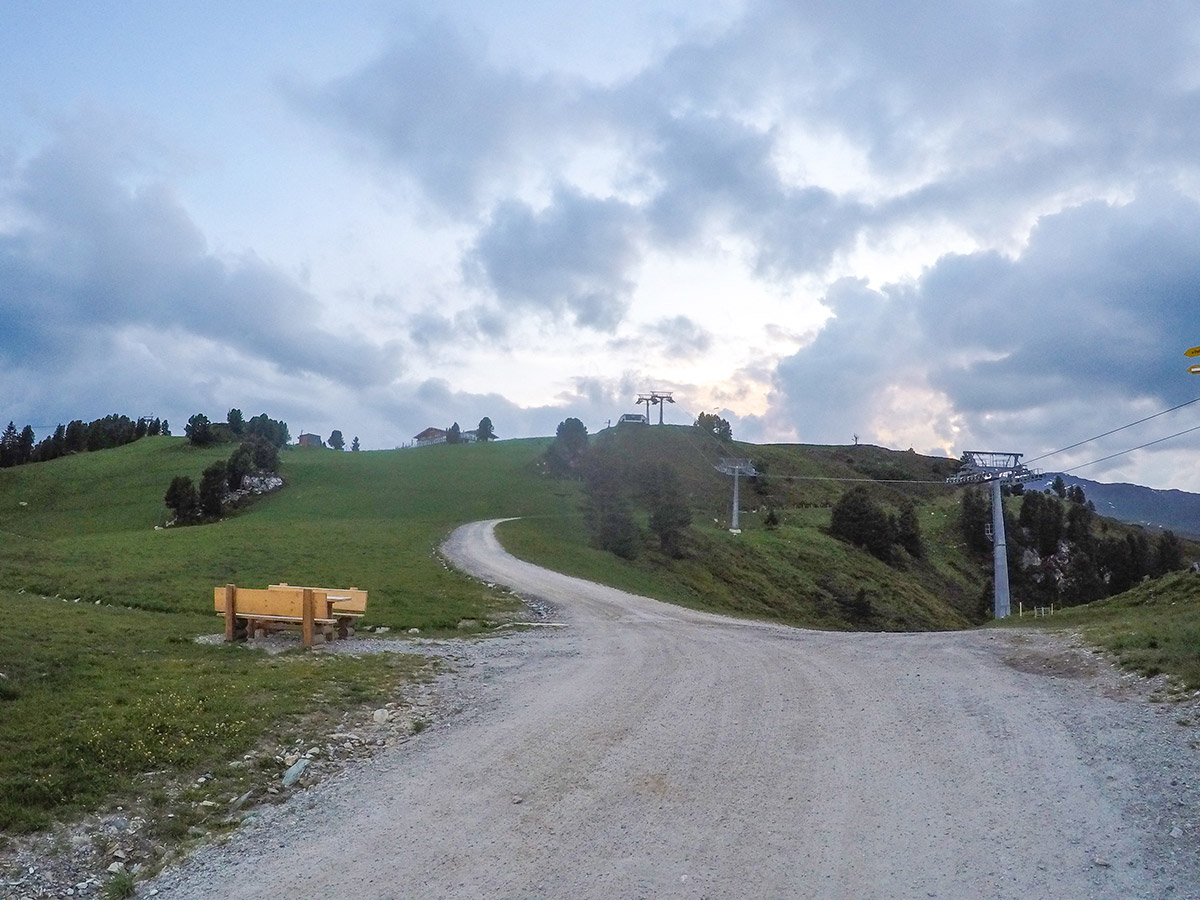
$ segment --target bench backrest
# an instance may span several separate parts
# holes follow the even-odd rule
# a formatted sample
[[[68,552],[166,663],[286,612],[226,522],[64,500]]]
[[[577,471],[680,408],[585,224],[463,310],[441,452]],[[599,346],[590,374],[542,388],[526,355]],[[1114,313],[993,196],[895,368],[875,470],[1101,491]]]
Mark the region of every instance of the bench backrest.
[[[314,592],[324,595],[328,601],[331,615],[343,615],[352,616],[365,614],[368,591],[355,588],[311,588]],[[283,592],[293,590],[303,590],[304,588],[281,583],[276,585],[269,585],[268,590]],[[320,604],[317,609],[325,609]]]
[[[292,617],[299,619],[303,617],[303,598],[304,588],[283,588],[256,589],[236,588],[235,607],[239,616],[251,617],[256,615]],[[324,591],[313,590],[314,617],[319,619],[330,618],[329,602]],[[224,613],[225,609],[225,587],[214,588],[214,603],[216,611]]]

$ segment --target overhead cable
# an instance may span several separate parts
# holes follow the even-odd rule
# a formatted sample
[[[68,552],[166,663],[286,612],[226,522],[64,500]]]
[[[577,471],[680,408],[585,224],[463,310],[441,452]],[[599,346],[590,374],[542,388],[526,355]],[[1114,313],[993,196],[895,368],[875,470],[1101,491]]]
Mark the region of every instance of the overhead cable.
[[[1080,468],[1084,468],[1093,465],[1151,446],[1167,441],[1180,436],[1200,430],[1200,425],[1184,430],[1116,453],[1076,466],[1072,467],[1068,470],[1067,475],[1075,471]]]
[[[1132,427],[1158,417],[1185,407],[1200,401],[1200,396],[1191,400],[1103,433],[1025,461],[1026,465],[1075,448]]]

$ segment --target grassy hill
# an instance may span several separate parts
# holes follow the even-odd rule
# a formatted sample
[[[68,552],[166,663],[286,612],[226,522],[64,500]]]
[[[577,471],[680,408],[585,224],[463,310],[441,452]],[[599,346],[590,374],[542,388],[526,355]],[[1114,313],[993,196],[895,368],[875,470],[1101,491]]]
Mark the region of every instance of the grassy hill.
[[[636,483],[638,467],[648,461],[668,463],[678,472],[695,515],[683,559],[674,559],[658,551],[652,539],[646,541],[640,558],[631,563],[588,546],[582,517],[526,519],[501,525],[500,536],[511,551],[560,570],[700,609],[758,617],[806,627],[917,630],[967,627],[982,620],[981,593],[987,580],[978,560],[966,551],[959,536],[957,495],[940,483],[949,471],[950,461],[870,446],[758,445],[719,442],[691,427],[630,427],[611,428],[593,437],[593,448],[612,457],[627,482]],[[849,484],[843,478],[870,482],[877,501],[896,510],[907,502],[917,502],[928,555],[920,561],[904,555],[892,566],[827,534],[831,508]],[[743,534],[728,534],[732,480],[713,468],[722,456],[752,458],[766,476],[741,486]],[[865,618],[847,612],[861,589],[873,611]],[[781,521],[776,529],[765,529],[762,524],[768,505],[776,509]]]
[[[116,449],[0,471],[0,527],[7,548],[0,558],[0,583],[13,589],[159,611],[209,612],[212,587],[229,582],[255,587],[278,581],[299,584],[353,585],[371,591],[368,621],[427,630],[453,629],[461,619],[482,617],[501,603],[501,597],[442,567],[433,557],[435,547],[455,524],[486,516],[545,514],[560,508],[564,500],[532,472],[529,462],[545,445],[538,441],[425,448],[403,452],[342,453],[297,447],[282,454],[286,489],[256,501],[250,509],[212,525],[155,530],[169,515],[161,499],[172,476],[197,473],[212,461],[228,456],[229,446],[198,449],[179,438],[150,438]]]
[[[0,583],[13,589],[165,612],[208,612],[212,587],[225,583],[351,584],[371,591],[367,621],[402,628],[450,631],[462,620],[494,617],[506,598],[440,566],[434,555],[437,544],[457,524],[485,517],[526,516],[501,532],[514,551],[547,564],[688,605],[819,627],[848,627],[841,604],[865,588],[875,610],[868,627],[902,629],[962,627],[974,620],[982,578],[977,564],[961,553],[954,529],[955,504],[946,488],[915,482],[939,478],[947,462],[873,447],[721,446],[691,427],[614,428],[593,437],[593,445],[635,466],[646,459],[670,462],[680,473],[696,516],[688,557],[677,561],[655,553],[650,540],[643,558],[633,565],[586,546],[577,484],[544,477],[535,464],[548,443],[544,439],[352,454],[294,448],[282,456],[287,488],[219,524],[155,530],[168,516],[161,497],[172,476],[195,473],[229,452],[227,447],[197,449],[179,438],[150,438],[115,449],[0,472],[0,531],[6,536],[6,552],[0,556]],[[830,507],[846,485],[823,478],[893,478],[876,489],[883,502],[927,501],[922,514],[930,550],[928,560],[893,568],[825,534]],[[730,480],[711,467],[722,452],[751,456],[769,473],[757,486],[744,485],[744,505],[755,510],[768,500],[782,511],[783,525],[773,532],[761,529],[759,512],[746,512],[741,537],[727,534]]]
[[[1122,666],[1148,676],[1170,674],[1174,690],[1200,691],[1200,572],[1176,572],[1141,584],[1121,594],[1083,606],[1065,609],[1048,618],[1009,620],[1008,625],[1073,630],[1082,633],[1087,642],[1108,650]]]
[[[224,827],[228,797],[279,779],[275,757],[285,747],[308,746],[348,715],[370,718],[370,709],[404,697],[406,683],[425,676],[422,658],[291,653],[275,658],[230,646],[197,645],[192,638],[221,631],[212,609],[212,587],[228,582],[260,587],[274,581],[368,588],[368,620],[431,633],[455,631],[459,621],[503,618],[518,606],[511,597],[444,568],[434,550],[454,524],[486,516],[554,513],[565,500],[528,465],[545,444],[537,441],[359,454],[294,449],[282,454],[286,488],[213,525],[155,530],[168,516],[162,497],[173,475],[192,475],[230,452],[229,446],[197,449],[180,438],[148,438],[123,447],[0,471],[0,676],[0,833],[42,828],[54,819],[117,803],[148,821],[146,834],[165,842]],[[257,752],[264,768],[238,767],[246,752]],[[198,772],[213,775],[200,786],[194,782]]]

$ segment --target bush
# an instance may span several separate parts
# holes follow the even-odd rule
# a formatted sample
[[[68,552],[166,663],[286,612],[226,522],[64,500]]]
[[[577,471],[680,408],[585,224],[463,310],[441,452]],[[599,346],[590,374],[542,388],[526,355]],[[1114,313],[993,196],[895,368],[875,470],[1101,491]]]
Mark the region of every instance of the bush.
[[[190,417],[185,428],[185,435],[192,444],[198,446],[205,446],[214,442],[215,438],[210,420],[203,413],[198,413]]]
[[[222,512],[227,480],[227,465],[225,461],[216,461],[203,471],[198,492],[200,511],[202,515],[211,518],[219,518]]]
[[[858,486],[845,492],[831,511],[830,532],[837,537],[862,547],[881,560],[890,562],[892,555],[891,547],[896,540],[896,528],[891,518],[871,496],[866,487]]]
[[[175,520],[182,523],[194,519],[198,511],[199,503],[196,489],[191,478],[187,476],[176,476],[171,482],[164,497],[165,504],[175,513]]]
[[[546,463],[553,474],[563,476],[577,473],[582,466],[588,445],[588,434],[586,426],[577,418],[571,417],[561,422],[557,428],[555,440],[547,450],[545,455]]]
[[[897,542],[914,558],[922,558],[925,551],[921,534],[919,521],[914,505],[908,503],[901,512],[897,520],[896,533]]]
[[[235,491],[240,489],[245,476],[253,472],[255,468],[254,457],[254,445],[248,442],[242,442],[230,457],[226,465],[226,483],[230,491]]]

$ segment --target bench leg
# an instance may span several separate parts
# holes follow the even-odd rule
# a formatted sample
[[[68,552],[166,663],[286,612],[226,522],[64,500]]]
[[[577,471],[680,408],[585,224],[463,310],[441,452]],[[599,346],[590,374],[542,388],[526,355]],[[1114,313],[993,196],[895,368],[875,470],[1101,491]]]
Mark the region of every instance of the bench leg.
[[[236,638],[237,627],[236,606],[236,586],[228,583],[225,587],[224,609],[225,623],[225,642],[233,642]]]
[[[313,591],[309,589],[304,589],[302,597],[302,638],[304,647],[311,649],[314,642],[314,635],[315,615]]]

